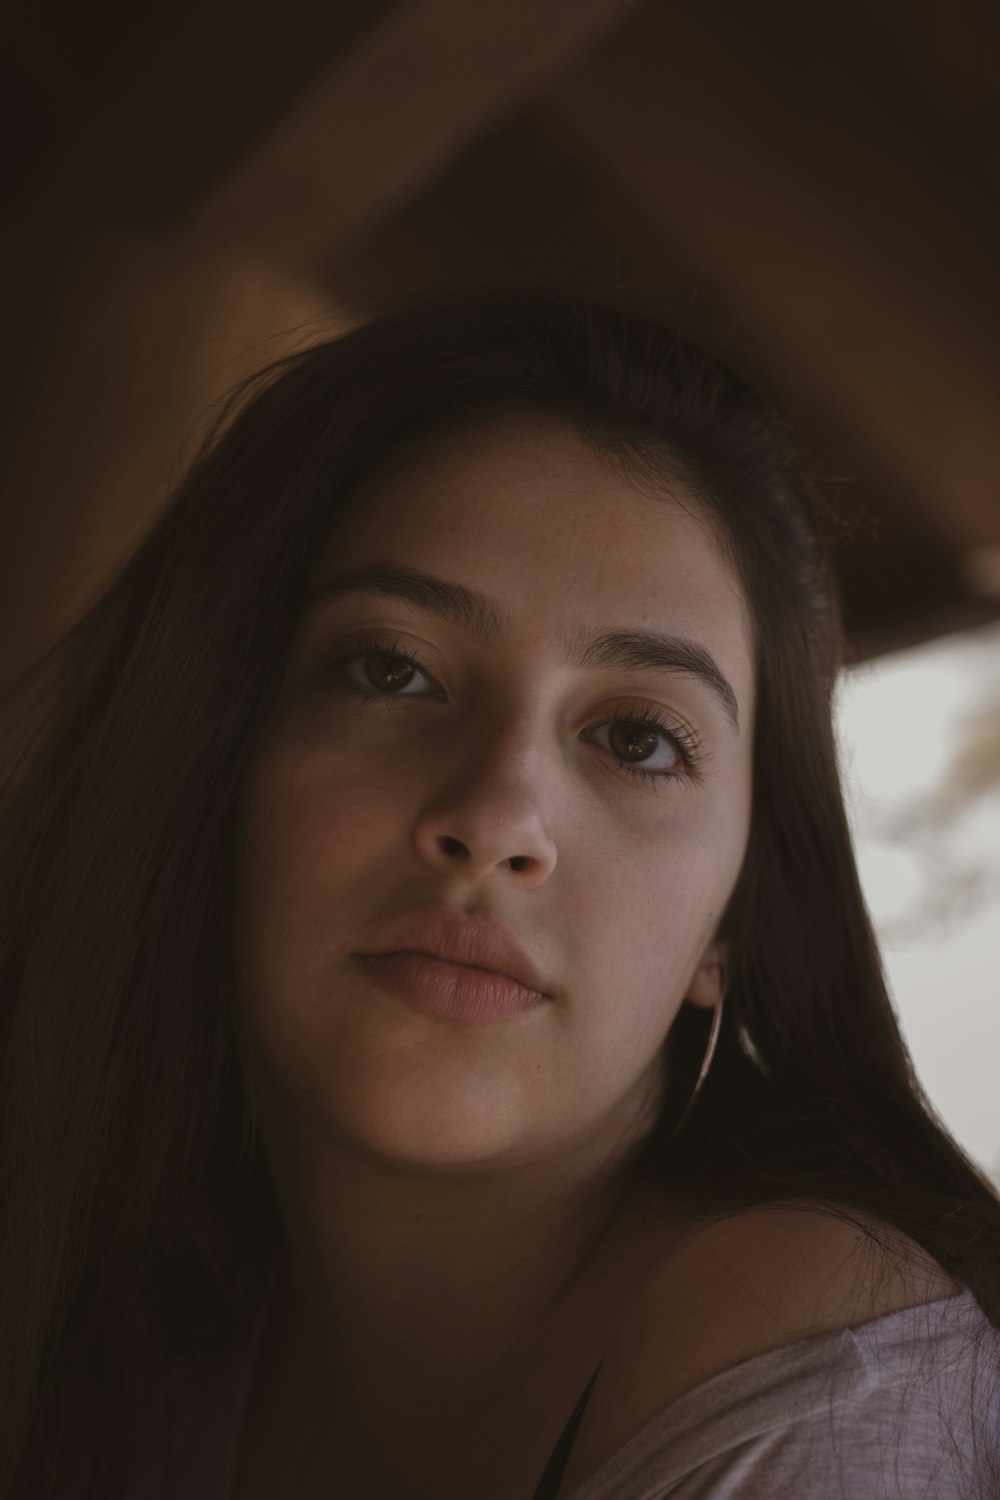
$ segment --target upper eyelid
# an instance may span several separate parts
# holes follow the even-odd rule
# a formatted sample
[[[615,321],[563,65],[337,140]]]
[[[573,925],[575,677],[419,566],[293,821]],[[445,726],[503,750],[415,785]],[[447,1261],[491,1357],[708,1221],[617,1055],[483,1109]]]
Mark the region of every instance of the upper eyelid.
[[[683,768],[678,771],[645,768],[641,763],[627,764],[610,752],[620,773],[654,791],[671,783],[684,787],[702,787],[711,772],[713,757],[697,728],[674,710],[661,703],[651,705],[647,702],[643,707],[654,707],[656,712],[652,719],[621,704],[609,710],[592,729],[600,729],[616,721],[628,722],[631,713],[636,713],[633,722],[646,722],[652,732],[673,745]],[[398,630],[392,630],[385,639],[381,628],[359,629],[356,640],[343,640],[322,654],[322,661],[342,666],[368,655],[381,654],[407,660],[430,681],[436,681],[431,670],[423,664],[420,654],[424,647],[409,649]],[[402,693],[388,696],[404,703],[415,695]],[[372,691],[373,698],[382,696],[377,689]]]
[[[347,640],[331,648],[329,656],[340,662],[355,660],[367,654],[395,655],[402,659],[412,659],[414,667],[431,681],[436,681],[433,672],[422,660],[420,647],[411,648],[402,640],[400,631],[393,631],[384,639],[380,639],[384,631],[360,629],[356,641]],[[669,719],[675,718],[682,733],[691,743],[699,756],[706,756],[702,733],[684,715],[656,700],[655,707]],[[609,709],[609,716],[626,718],[628,709]],[[671,738],[674,730],[668,721],[662,732]],[[626,692],[623,696],[638,699],[640,695]]]
[[[436,648],[422,641],[411,646],[405,638],[406,632],[405,627],[360,627],[344,636],[338,632],[335,640],[322,639],[308,648],[310,657],[327,660],[360,652],[370,640],[369,651],[391,651],[400,656],[413,656],[417,658],[420,670],[433,675],[434,669],[423,660],[427,653],[433,654]],[[642,696],[627,690],[624,696]],[[614,669],[608,668],[606,672],[611,675]]]
[[[383,559],[339,576],[329,577],[309,594],[304,613],[309,619],[336,602],[358,595],[402,600],[403,606],[448,622],[482,645],[495,645],[510,637],[512,618],[504,603],[464,586],[396,562]],[[653,629],[608,627],[592,632],[578,630],[556,637],[563,665],[596,666],[686,674],[700,684],[699,691],[707,690],[737,739],[740,734],[740,707],[735,691],[704,643],[696,639]]]

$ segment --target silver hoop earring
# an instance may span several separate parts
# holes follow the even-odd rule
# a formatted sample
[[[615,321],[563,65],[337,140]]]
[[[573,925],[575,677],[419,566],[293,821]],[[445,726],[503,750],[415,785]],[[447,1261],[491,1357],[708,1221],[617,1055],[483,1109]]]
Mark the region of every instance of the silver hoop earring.
[[[702,1088],[714,1055],[721,1026],[724,995],[716,1007],[706,1052],[694,1090],[680,1119],[665,1140],[669,1142],[676,1137],[687,1122],[691,1114],[698,1095]]]

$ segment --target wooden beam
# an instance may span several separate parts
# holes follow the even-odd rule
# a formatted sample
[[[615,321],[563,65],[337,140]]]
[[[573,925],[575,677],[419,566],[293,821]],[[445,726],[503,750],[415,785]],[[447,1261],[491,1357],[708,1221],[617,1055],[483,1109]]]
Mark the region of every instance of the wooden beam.
[[[301,272],[323,276],[343,253],[419,193],[486,133],[542,93],[622,22],[637,0],[404,0],[336,61],[329,75],[285,120],[204,207],[197,229],[206,239],[238,244],[242,254],[266,254]]]
[[[270,360],[350,328],[353,315],[280,268],[246,259],[196,256],[185,241],[108,229],[70,237],[68,228],[58,247],[80,270],[72,291],[59,310],[58,354],[36,387],[32,409],[11,441],[5,485],[10,501],[0,562],[0,681],[14,674],[106,587],[156,516],[198,446],[222,396],[241,378]],[[37,286],[26,282],[34,299],[44,299],[53,265],[42,260]]]
[[[544,110],[595,166],[611,173],[655,216],[672,250],[682,249],[698,278],[750,333],[778,384],[799,385],[956,540],[970,546],[1000,542],[1000,307],[994,286],[935,205],[901,177],[890,181],[862,159],[824,148],[800,118],[776,108],[765,92],[696,38],[676,10],[643,8],[595,54],[552,89]]]

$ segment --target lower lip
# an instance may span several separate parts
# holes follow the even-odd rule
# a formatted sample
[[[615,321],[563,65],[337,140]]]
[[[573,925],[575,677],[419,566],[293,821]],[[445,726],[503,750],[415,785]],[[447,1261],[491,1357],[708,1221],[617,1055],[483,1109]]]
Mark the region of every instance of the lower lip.
[[[545,1000],[545,996],[495,972],[443,961],[422,953],[402,952],[382,955],[357,955],[375,983],[423,1014],[474,1024],[485,1024],[510,1019],[534,1010]]]

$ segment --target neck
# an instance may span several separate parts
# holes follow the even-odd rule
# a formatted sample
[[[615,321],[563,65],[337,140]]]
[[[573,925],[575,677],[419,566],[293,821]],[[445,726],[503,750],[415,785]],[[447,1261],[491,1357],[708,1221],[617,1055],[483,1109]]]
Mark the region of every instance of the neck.
[[[377,1155],[322,1129],[267,1085],[257,1091],[258,1122],[283,1227],[284,1269],[273,1318],[282,1358],[307,1373],[314,1390],[342,1393],[380,1406],[395,1395],[412,1403],[413,1389],[470,1400],[489,1389],[491,1378],[529,1357],[595,1278],[599,1284],[607,1257],[616,1258],[613,1229],[632,1206],[648,1207],[651,1194],[627,1183],[623,1165],[647,1123],[630,1098],[596,1131],[553,1156],[493,1163],[467,1162],[421,1167]]]

